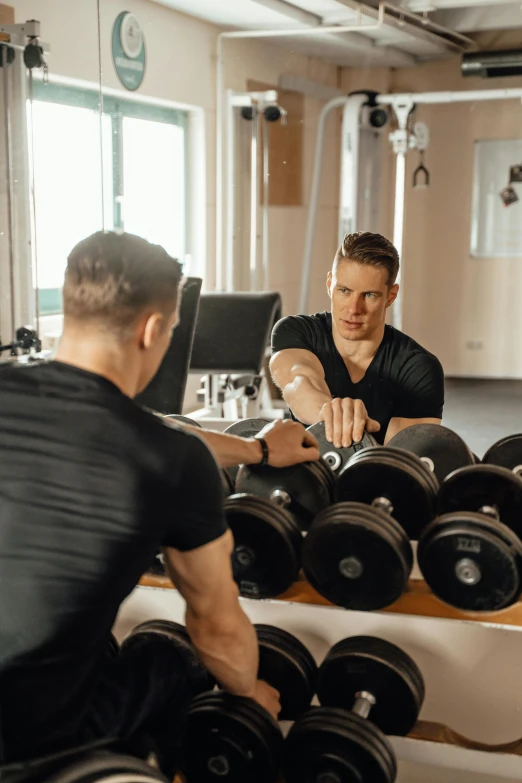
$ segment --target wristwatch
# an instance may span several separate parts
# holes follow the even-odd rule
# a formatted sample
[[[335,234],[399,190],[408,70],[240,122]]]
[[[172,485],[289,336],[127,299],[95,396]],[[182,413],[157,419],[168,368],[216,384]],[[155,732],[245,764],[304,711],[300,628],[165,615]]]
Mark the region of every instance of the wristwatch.
[[[259,464],[263,466],[264,465],[268,465],[269,459],[269,452],[268,445],[265,439],[259,436],[255,436],[256,440],[258,440],[261,445],[262,449],[262,458]]]

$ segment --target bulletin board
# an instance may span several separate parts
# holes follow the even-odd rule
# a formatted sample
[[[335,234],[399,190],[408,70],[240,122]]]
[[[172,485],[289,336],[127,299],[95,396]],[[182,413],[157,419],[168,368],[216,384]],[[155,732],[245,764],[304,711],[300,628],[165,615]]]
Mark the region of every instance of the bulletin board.
[[[522,182],[510,184],[520,199],[508,206],[504,205],[499,193],[509,184],[511,166],[522,165],[522,139],[520,140],[477,140],[474,146],[474,167],[471,230],[471,256],[493,258],[522,258]]]

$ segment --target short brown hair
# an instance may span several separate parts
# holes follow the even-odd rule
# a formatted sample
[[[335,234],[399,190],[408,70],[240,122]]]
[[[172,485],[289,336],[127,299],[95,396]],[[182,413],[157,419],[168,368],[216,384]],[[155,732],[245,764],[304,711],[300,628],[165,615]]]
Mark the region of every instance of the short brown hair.
[[[123,334],[126,330],[148,306],[158,306],[162,309],[171,311],[176,308],[182,272],[181,265],[161,247],[132,234],[100,231],[79,242],[73,249],[68,258],[63,291],[64,316],[83,321],[91,321]]]
[[[388,286],[390,287],[395,283],[399,270],[399,255],[393,244],[382,235],[368,232],[358,232],[345,235],[342,244],[337,251],[333,266],[334,270],[342,260],[351,260],[361,264],[366,264],[386,268],[388,275]]]

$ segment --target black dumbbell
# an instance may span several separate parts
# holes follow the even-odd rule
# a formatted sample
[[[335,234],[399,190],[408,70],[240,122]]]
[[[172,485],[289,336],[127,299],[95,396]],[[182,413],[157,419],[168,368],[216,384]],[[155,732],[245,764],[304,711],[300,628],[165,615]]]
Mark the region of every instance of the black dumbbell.
[[[224,778],[230,783],[273,783],[277,778],[280,765],[283,737],[279,724],[262,707],[252,700],[219,691],[196,697],[190,709],[181,769],[188,783],[212,783]],[[259,676],[279,691],[281,699],[281,720],[295,720],[308,708],[314,692],[317,670],[314,660],[305,646],[290,634],[272,626],[258,625],[256,629],[258,635],[260,659]]]
[[[419,566],[426,581],[435,594],[445,602],[458,608],[473,611],[495,611],[506,607],[518,600],[522,590],[522,478],[506,468],[490,464],[481,464],[460,469],[449,475],[441,486],[439,498],[439,516],[426,528],[419,540],[417,554]]]
[[[365,432],[361,441],[352,443],[351,447],[341,448],[336,448],[333,443],[326,440],[325,424],[321,421],[307,428],[307,429],[317,440],[321,455],[330,468],[336,473],[340,472],[349,459],[357,452],[370,447],[378,445],[374,437],[370,434]]]
[[[196,653],[185,626],[172,621],[160,619],[154,619],[137,624],[124,640],[121,646],[121,654],[125,654],[131,645],[138,643],[147,638],[153,638],[159,635],[167,637],[175,646],[186,665],[194,695],[213,690],[216,684],[215,680],[201,663]]]
[[[293,725],[284,746],[283,772],[286,783],[342,783],[354,781],[358,783],[394,783],[397,771],[396,757],[386,734],[404,736],[414,727],[424,699],[424,684],[422,676],[415,662],[400,648],[379,638],[360,636],[342,640],[331,649],[319,670],[317,692],[321,707],[313,708]]]
[[[339,475],[337,489],[340,502],[323,511],[316,519],[304,540],[302,555],[303,570],[308,580],[319,593],[332,602],[346,608],[365,610],[379,609],[395,601],[405,589],[413,564],[413,556],[410,539],[417,539],[419,532],[436,516],[438,484],[436,477],[418,457],[407,452],[387,447],[365,449],[353,455]]]
[[[451,473],[459,468],[475,464],[476,460],[472,452],[462,438],[450,429],[438,424],[418,424],[406,428],[398,433],[387,445],[394,448],[403,449],[420,457],[430,468],[435,474],[440,483]]]
[[[290,587],[297,577],[301,564],[302,534],[294,519],[286,510],[263,498],[247,494],[235,494],[225,499],[224,510],[228,525],[234,536],[234,549],[232,555],[232,565],[233,575],[242,596],[259,599],[279,596]]]
[[[233,435],[245,438],[251,438],[256,436],[267,424],[271,423],[271,419],[261,418],[250,418],[239,420],[228,427],[224,431],[225,434]],[[230,479],[232,486],[235,486],[239,465],[227,467],[225,470]]]
[[[275,468],[270,466],[246,465],[240,467],[236,481],[236,492],[247,493],[266,499],[290,513],[301,530],[306,531],[318,513],[331,504],[335,498],[336,486],[335,475],[324,461],[321,459],[314,462],[309,462],[283,468]]]
[[[504,467],[518,474],[522,474],[522,434],[514,434],[503,438],[493,444],[485,453],[482,462],[486,464],[491,464]]]

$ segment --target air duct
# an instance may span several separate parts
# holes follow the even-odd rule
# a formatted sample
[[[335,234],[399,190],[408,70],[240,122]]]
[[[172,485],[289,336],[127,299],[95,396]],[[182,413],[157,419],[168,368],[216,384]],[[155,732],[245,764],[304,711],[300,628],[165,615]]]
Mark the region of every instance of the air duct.
[[[522,49],[517,49],[513,50],[476,52],[463,54],[461,65],[461,72],[463,77],[475,77],[490,78],[522,75]]]

